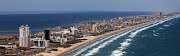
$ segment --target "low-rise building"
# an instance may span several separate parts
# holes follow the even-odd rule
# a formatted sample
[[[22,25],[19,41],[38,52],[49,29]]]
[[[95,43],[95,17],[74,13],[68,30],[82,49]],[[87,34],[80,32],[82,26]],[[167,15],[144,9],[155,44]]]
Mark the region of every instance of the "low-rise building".
[[[0,47],[5,47],[7,49],[14,49],[18,47],[15,45],[0,45]]]
[[[46,48],[50,47],[50,41],[48,40],[43,39],[39,38],[32,38],[31,41],[32,44],[30,48]]]

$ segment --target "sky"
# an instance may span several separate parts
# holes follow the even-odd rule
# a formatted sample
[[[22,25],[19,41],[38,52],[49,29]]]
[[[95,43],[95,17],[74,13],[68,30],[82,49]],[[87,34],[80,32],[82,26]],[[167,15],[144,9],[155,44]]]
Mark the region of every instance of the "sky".
[[[180,0],[0,0],[0,11],[159,11],[174,11],[172,12],[180,11]]]

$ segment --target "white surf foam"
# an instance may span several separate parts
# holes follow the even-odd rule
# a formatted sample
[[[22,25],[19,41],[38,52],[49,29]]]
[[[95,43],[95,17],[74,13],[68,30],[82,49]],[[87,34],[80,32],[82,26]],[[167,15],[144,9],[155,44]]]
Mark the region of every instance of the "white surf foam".
[[[83,56],[89,56],[93,55],[93,54],[98,52],[100,48],[103,48],[104,47],[115,40],[121,37],[122,36],[126,35],[127,34],[132,31],[133,30],[129,31],[120,35],[117,36],[112,39],[107,41],[93,49],[89,51],[88,52],[88,53]],[[125,42],[123,45],[127,45]]]
[[[82,49],[74,54],[72,55],[75,56],[76,56],[80,54],[89,48],[90,48],[106,40],[120,34],[124,33],[125,32],[121,32],[117,34],[115,34],[113,35],[105,38],[92,44],[92,45],[87,46],[89,47],[81,48]]]
[[[163,26],[168,27],[170,25],[165,25]]]
[[[143,34],[141,37],[145,37]]]
[[[154,36],[159,36],[155,34],[154,34]]]
[[[164,29],[160,27],[159,27],[159,29]]]
[[[117,56],[118,55],[118,56],[122,56],[123,54],[128,52],[122,51],[123,49],[126,49],[127,46],[129,46],[131,44],[129,43],[132,39],[127,39],[123,43],[120,43],[121,47],[118,47],[119,50],[121,50],[121,51],[117,51],[116,50],[112,52],[116,53],[116,55],[113,55],[113,56]],[[112,56],[112,55],[111,56]]]
[[[107,42],[112,42],[114,40],[122,36],[128,34],[130,32],[140,28],[145,27],[146,25],[143,26],[137,27],[133,29],[130,29],[130,30],[126,30],[127,31],[121,32],[122,33],[116,34],[112,36],[107,37],[97,42],[96,42],[94,44],[90,45],[91,46],[85,47],[85,48],[81,48],[81,50],[73,54],[73,56],[76,56],[80,54],[89,48],[93,47],[94,46],[114,36],[116,36],[116,37],[114,37],[113,39],[111,39],[110,40],[106,42],[107,45]],[[101,48],[104,47],[104,46],[98,48]],[[121,34],[120,36],[119,34]],[[117,37],[116,35],[118,35]],[[124,33],[124,32],[126,32]],[[122,34],[123,33],[123,34]],[[104,44],[105,44],[105,43]],[[97,50],[98,51],[98,50]]]
[[[124,33],[113,38],[103,43],[95,48],[91,49],[93,50],[88,51],[88,53],[82,56],[89,56],[93,55],[99,51],[99,50],[107,45],[117,39],[120,38],[120,37],[125,35],[131,32],[140,28],[142,28],[148,25],[150,24],[148,24],[143,26],[138,27],[126,32],[127,33]],[[128,45],[129,45],[129,44],[125,42],[126,43],[121,44],[125,46]],[[126,39],[127,41],[131,41],[131,39]]]
[[[75,56],[80,54],[86,50],[87,50],[87,49],[92,47],[116,35],[110,36],[101,40],[101,41],[99,41],[92,44],[92,45],[88,46],[89,47],[81,48],[81,50],[72,55]],[[155,23],[163,23],[163,22],[160,22],[160,20],[152,23],[148,24],[144,26],[138,27],[136,29],[141,28],[141,27],[144,27],[148,25],[150,25]],[[98,50],[96,50],[97,52],[99,49],[98,48],[101,48],[107,45],[102,45],[102,46],[100,46],[97,48]],[[95,52],[92,52],[92,56]],[[119,37],[115,37],[115,38],[119,38],[120,36]],[[122,52],[122,53],[125,53],[125,52]],[[120,34],[123,35],[123,34]],[[110,41],[107,41],[110,42]],[[129,33],[129,31],[128,32]],[[113,39],[115,39],[113,38]],[[162,20],[163,21],[163,20]],[[135,30],[135,29],[134,29]],[[126,35],[126,34],[125,34]],[[106,42],[107,43],[107,42]],[[95,50],[94,50],[95,51]],[[87,56],[88,56],[88,55]]]
[[[118,34],[116,34],[111,36],[110,36],[99,41],[94,43],[95,44],[90,45],[90,46],[83,48],[79,51],[74,54],[73,56],[76,56],[80,54],[89,48],[90,48],[104,41],[105,40],[106,40],[116,35]],[[120,34],[121,34],[121,33],[120,32]]]
[[[114,38],[108,41],[107,41],[104,43],[93,49],[87,52],[89,53],[86,54],[82,56],[90,56],[98,52],[100,48],[102,48],[109,44],[110,43],[118,38],[120,38],[120,37],[125,35],[128,34],[128,33],[133,31],[134,30],[145,27],[152,24],[152,23],[149,24],[142,26],[136,28],[125,33]],[[156,22],[155,22],[153,23],[158,23]]]
[[[127,48],[130,44],[130,41],[127,41],[130,40],[132,40],[133,36],[134,38],[137,34],[138,33],[142,31],[152,27],[158,25],[162,23],[170,20],[174,18],[169,18],[171,19],[165,19],[158,23],[156,23],[150,26],[145,27],[141,29],[134,31],[136,32],[130,33],[132,34],[128,36],[130,37],[132,37],[128,39],[128,40],[126,40],[122,43],[120,43],[121,47],[117,47],[119,48],[115,50],[111,53],[111,56],[121,56],[125,53],[128,53],[122,50],[126,49],[126,46]]]

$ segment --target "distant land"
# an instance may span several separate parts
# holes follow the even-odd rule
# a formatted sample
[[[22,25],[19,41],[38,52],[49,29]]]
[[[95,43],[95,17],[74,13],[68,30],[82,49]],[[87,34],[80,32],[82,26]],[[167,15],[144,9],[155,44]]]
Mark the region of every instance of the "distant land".
[[[146,12],[146,11],[0,11],[0,15],[10,15],[10,14],[56,14],[56,13],[89,13],[89,12]],[[148,12],[148,11],[147,12]],[[150,11],[149,11],[150,12]]]

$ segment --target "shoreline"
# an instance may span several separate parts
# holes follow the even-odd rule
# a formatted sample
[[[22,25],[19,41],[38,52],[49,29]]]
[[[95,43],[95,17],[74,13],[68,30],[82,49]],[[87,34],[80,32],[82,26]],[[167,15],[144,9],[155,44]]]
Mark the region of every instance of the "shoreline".
[[[39,32],[41,32],[45,31],[43,30],[47,28],[53,29],[51,28],[55,28],[59,26],[66,27],[67,25],[67,24],[62,24],[64,25],[51,26],[53,27],[49,26],[51,27],[47,27],[43,28],[45,27],[38,29],[40,28],[31,29],[31,33],[35,34]],[[14,30],[8,30],[10,31],[6,30],[2,30],[0,33],[1,36],[8,34],[19,34],[18,30],[19,31],[20,30],[16,29]],[[158,12],[145,12],[145,14],[141,14],[133,15],[119,16],[116,16],[119,17],[126,17],[135,16],[148,15],[156,14]],[[88,20],[86,21],[80,21],[70,24],[69,23],[68,26],[74,26],[76,24],[82,22],[93,21],[95,20]],[[107,20],[115,18],[117,17],[112,17],[113,18],[103,19],[98,19],[101,20]],[[96,19],[95,21],[97,21]],[[135,10],[135,12],[136,12],[136,11]],[[20,25],[19,24],[19,26],[20,26]],[[41,31],[39,31],[39,30],[40,30]]]
[[[73,45],[67,48],[58,47],[55,49],[58,49],[58,51],[51,51],[51,53],[47,53],[43,52],[35,55],[36,56],[36,55],[40,55],[49,56],[49,55],[54,56],[59,56],[70,51],[71,51],[76,48],[87,43],[91,42],[92,41],[100,38],[114,33],[126,30],[132,28],[146,24],[153,22],[154,21],[149,21],[151,22],[142,23],[137,25],[131,26],[127,26],[126,28],[122,28],[114,31],[109,31],[111,32],[104,33],[100,35],[95,36],[91,36],[79,38],[77,39],[88,39],[81,42],[73,44],[70,45]]]
[[[108,32],[109,33],[105,33],[97,36],[98,37],[95,36],[93,37],[97,37],[96,38],[87,42],[83,43],[82,44],[77,46],[72,49],[68,50],[65,52],[61,53],[57,55],[54,56],[59,56],[72,50],[84,44],[88,43],[92,41],[100,38],[114,33],[126,30],[132,28],[146,24],[153,22],[153,21],[150,22],[148,22],[136,25],[132,26],[128,26],[128,27],[117,30]]]

